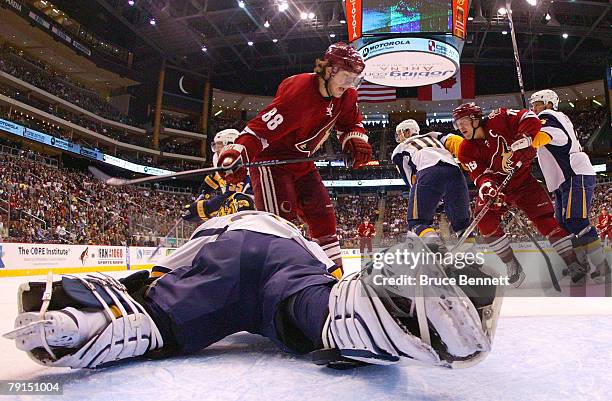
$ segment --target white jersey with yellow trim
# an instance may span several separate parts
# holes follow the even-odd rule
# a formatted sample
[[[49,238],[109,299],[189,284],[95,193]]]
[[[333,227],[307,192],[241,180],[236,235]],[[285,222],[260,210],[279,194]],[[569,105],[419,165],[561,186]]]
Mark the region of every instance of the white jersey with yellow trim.
[[[563,112],[552,110],[544,110],[538,114],[542,124],[541,130],[551,136],[551,141],[547,144],[538,148],[537,152],[538,162],[545,179],[548,191],[552,192],[559,188],[561,184],[568,180],[573,176],[580,175],[596,175],[587,153],[582,152],[582,148],[578,140],[571,120]]]
[[[334,266],[334,262],[329,259],[321,247],[316,243],[305,238],[298,227],[286,220],[271,213],[260,211],[248,210],[224,216],[212,218],[203,223],[196,229],[187,243],[179,248],[171,255],[159,262],[156,266],[172,270],[182,266],[191,265],[194,259],[204,244],[215,241],[220,235],[227,231],[240,230],[246,230],[294,240],[310,253],[314,257],[325,264],[327,268]]]
[[[430,132],[432,133],[411,136],[396,146],[392,154],[392,160],[397,167],[409,187],[415,182],[415,176],[416,172],[435,165],[439,162],[442,161],[451,165],[458,166],[452,155],[437,138],[441,133]]]

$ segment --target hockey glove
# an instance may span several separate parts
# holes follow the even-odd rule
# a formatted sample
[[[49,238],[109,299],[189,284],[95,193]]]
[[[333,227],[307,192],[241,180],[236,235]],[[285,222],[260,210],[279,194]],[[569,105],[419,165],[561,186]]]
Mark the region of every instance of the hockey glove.
[[[218,166],[228,168],[220,173],[226,181],[232,184],[237,184],[241,182],[246,178],[247,170],[242,164],[249,162],[245,146],[238,144],[230,144],[225,146],[222,150],[218,160]]]
[[[353,161],[352,164],[352,168],[358,168],[366,164],[371,160],[372,154],[372,149],[371,145],[367,141],[367,136],[363,135],[364,140],[360,137],[353,137],[349,138],[344,142],[343,147],[343,151],[351,156]]]
[[[183,214],[181,215],[182,219],[188,222],[200,223],[205,221],[209,219],[210,217],[206,210],[206,200],[199,200],[189,205],[185,205]]]
[[[505,197],[503,193],[499,191],[498,186],[495,182],[489,179],[485,179],[482,183],[479,188],[478,192],[477,207],[480,208],[484,207],[488,202],[492,200],[493,202],[490,207],[491,210],[499,210],[504,205]]]

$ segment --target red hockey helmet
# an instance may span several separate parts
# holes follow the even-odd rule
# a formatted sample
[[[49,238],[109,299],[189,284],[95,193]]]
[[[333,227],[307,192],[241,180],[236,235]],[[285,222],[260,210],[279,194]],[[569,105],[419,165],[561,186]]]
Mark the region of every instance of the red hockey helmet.
[[[458,120],[465,117],[469,117],[473,119],[479,119],[483,117],[482,109],[477,105],[473,102],[465,103],[461,105],[454,109],[452,114],[453,118],[453,125],[457,130],[457,124],[456,124]]]
[[[330,60],[333,67],[342,69],[358,75],[361,74],[365,67],[365,63],[360,53],[355,49],[346,43],[342,42],[338,42],[329,46],[324,55],[323,60]]]

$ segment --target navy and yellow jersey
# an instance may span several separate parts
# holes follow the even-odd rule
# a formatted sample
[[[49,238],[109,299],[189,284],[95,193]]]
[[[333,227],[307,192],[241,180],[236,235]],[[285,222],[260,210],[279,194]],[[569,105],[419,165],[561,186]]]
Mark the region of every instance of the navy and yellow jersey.
[[[578,175],[596,175],[588,155],[584,153],[578,140],[572,123],[568,117],[563,113],[555,110],[545,110],[538,114],[542,125],[541,131],[549,136],[550,140],[545,145],[537,147],[538,162],[544,176],[548,190],[552,192],[559,188],[561,185],[572,177]]]

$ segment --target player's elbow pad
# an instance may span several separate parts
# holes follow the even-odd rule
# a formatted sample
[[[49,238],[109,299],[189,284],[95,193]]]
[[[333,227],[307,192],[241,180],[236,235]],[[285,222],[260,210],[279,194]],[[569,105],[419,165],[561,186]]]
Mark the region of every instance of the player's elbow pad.
[[[551,142],[552,138],[549,134],[543,131],[539,131],[535,136],[532,141],[532,142],[531,146],[537,149],[538,148],[542,146],[546,145]]]

